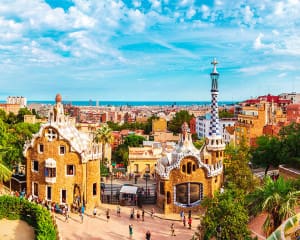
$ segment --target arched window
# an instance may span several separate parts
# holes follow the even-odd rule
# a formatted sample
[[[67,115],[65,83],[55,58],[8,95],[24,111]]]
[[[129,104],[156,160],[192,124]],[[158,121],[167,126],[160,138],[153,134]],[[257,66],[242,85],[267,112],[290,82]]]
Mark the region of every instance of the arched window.
[[[193,163],[189,162],[187,164],[187,174],[191,174],[192,170],[192,164]]]
[[[196,171],[196,166],[197,165],[193,164],[193,171]]]
[[[182,206],[189,206],[198,205],[203,198],[203,184],[201,183],[197,183],[187,182],[189,183],[184,183],[176,185],[175,189],[175,193],[174,195],[176,199],[175,200],[175,204]]]
[[[186,170],[186,165],[184,165],[186,164],[182,165],[182,172],[184,172],[185,174]]]

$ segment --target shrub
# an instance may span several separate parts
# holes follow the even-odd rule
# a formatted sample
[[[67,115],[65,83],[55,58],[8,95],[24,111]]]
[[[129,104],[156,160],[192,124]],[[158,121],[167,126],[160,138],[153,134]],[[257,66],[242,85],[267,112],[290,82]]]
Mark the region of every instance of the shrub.
[[[5,218],[12,220],[21,219],[25,221],[35,229],[35,235],[37,240],[57,240],[57,231],[52,221],[50,213],[46,209],[39,205],[30,202],[24,199],[11,196],[0,196],[0,219]]]

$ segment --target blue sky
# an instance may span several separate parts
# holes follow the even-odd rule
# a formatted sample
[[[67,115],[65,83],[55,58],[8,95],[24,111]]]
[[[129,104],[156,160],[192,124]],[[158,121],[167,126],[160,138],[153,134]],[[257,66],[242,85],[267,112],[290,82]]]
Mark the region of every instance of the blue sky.
[[[284,0],[280,1],[268,0],[218,0],[212,1],[202,0],[42,0],[0,0],[0,99],[4,100],[9,95],[26,97],[30,100],[42,100],[53,99],[58,92],[62,94],[64,100],[167,100],[171,101],[190,100],[210,100],[210,81],[209,74],[212,69],[210,62],[216,57],[218,61],[220,100],[240,100],[269,93],[274,94],[293,91],[300,92],[300,0]]]

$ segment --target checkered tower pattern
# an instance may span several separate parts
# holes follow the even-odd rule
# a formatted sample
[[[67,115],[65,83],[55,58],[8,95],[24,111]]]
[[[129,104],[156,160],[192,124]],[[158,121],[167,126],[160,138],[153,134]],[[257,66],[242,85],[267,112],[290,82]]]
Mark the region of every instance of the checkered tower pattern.
[[[220,135],[219,129],[219,125],[218,108],[218,100],[217,102],[218,91],[212,91],[211,109],[211,115],[210,126],[210,130],[209,135],[212,136]]]
[[[212,97],[211,104],[211,112],[210,129],[209,136],[222,136],[220,135],[219,126],[218,107],[218,100],[217,102],[218,92],[218,82],[219,74],[216,69],[216,66],[218,63],[215,58],[214,61],[210,64],[213,64],[214,65],[212,73],[210,74],[212,82],[212,86],[211,93]]]

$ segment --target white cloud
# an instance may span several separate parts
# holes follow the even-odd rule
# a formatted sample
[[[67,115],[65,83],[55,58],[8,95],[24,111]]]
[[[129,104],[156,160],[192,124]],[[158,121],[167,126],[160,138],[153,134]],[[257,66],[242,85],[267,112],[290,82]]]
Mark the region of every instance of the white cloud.
[[[137,9],[133,10],[129,10],[128,14],[129,20],[131,23],[131,30],[135,32],[141,32],[145,29],[146,25],[145,19],[145,15],[142,13]]]
[[[250,7],[251,6],[246,6],[244,9],[244,19],[245,23],[249,24],[250,23],[251,23],[253,19],[252,19],[254,14],[253,13]]]
[[[188,9],[190,10],[188,10],[186,15],[188,19],[190,19],[196,14],[196,10],[192,7],[190,8]]]
[[[141,1],[137,0],[134,0],[133,2],[133,6],[137,8],[141,6]]]
[[[287,73],[281,73],[277,75],[278,78],[282,78],[287,76]]]
[[[203,18],[206,19],[210,14],[210,10],[208,6],[203,4],[202,6],[201,4],[200,10],[202,13]]]
[[[151,6],[153,9],[160,10],[161,6],[161,4],[160,0],[148,0],[151,2]]]
[[[194,4],[194,0],[182,0],[179,2],[179,6],[181,7],[185,7],[192,6]]]

